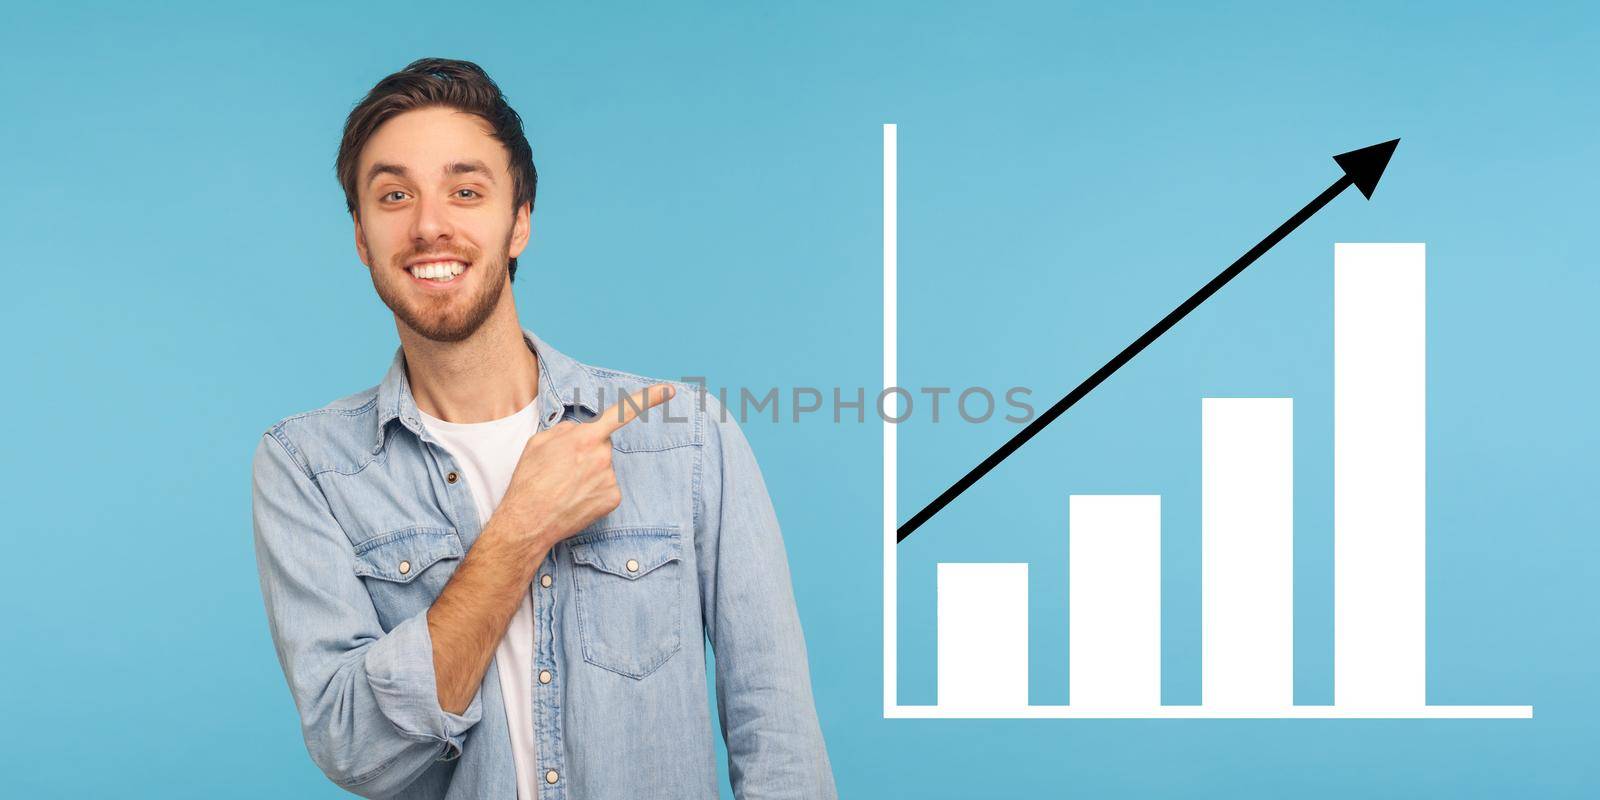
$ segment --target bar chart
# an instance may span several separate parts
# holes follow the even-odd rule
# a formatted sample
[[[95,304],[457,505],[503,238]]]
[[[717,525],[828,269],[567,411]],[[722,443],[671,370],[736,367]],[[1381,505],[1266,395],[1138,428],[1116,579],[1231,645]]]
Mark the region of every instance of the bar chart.
[[[1153,494],[1068,494],[1062,557],[1067,557],[1068,658],[1066,706],[1029,703],[1029,563],[936,563],[937,702],[932,705],[901,704],[898,699],[898,569],[897,424],[883,422],[884,718],[1530,718],[1531,705],[1428,705],[1426,687],[1425,245],[1420,243],[1337,243],[1333,251],[1334,361],[1333,387],[1334,704],[1294,704],[1294,399],[1289,397],[1199,397],[1201,532],[1201,704],[1163,706],[1161,692],[1161,496]],[[898,269],[897,126],[883,127],[883,386],[898,386],[897,291]]]

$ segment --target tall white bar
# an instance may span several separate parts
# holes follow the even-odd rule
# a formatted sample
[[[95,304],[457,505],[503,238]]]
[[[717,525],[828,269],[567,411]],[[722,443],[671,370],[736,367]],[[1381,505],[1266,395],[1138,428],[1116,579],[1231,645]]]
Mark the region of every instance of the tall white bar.
[[[898,592],[897,425],[883,414],[882,444],[883,544],[883,702],[886,719],[898,705]],[[895,386],[897,381],[897,126],[886,123],[883,127],[883,370],[882,377],[884,390]]]
[[[1425,706],[1425,245],[1421,243],[1335,244],[1334,317],[1334,362],[1335,705],[1346,708],[1408,708]]]
[[[1202,398],[1202,704],[1208,707],[1269,709],[1293,706],[1293,400],[1289,398]]]
[[[937,654],[937,703],[940,708],[980,710],[1019,709],[1028,706],[1028,565],[1024,563],[937,563],[936,568]]]
[[[1069,499],[1069,677],[1071,706],[1082,708],[1146,708],[1160,706],[1160,497],[1155,495],[1072,495]]]

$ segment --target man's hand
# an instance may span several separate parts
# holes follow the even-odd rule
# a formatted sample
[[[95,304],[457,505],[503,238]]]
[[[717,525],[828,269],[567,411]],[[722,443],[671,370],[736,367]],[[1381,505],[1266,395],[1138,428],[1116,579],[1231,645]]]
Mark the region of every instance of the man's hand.
[[[676,393],[670,384],[655,384],[617,402],[591,423],[562,422],[529,438],[503,498],[465,558],[426,614],[432,640],[436,687],[441,708],[457,715],[466,712],[513,614],[550,549],[618,506],[623,498],[612,466],[612,433]]]
[[[669,384],[658,384],[642,389],[603,411],[593,422],[581,424],[566,420],[529,438],[495,516],[505,515],[511,524],[510,529],[538,539],[544,551],[576,533],[620,504],[622,497],[613,468],[611,435],[651,408],[674,396],[675,388]]]

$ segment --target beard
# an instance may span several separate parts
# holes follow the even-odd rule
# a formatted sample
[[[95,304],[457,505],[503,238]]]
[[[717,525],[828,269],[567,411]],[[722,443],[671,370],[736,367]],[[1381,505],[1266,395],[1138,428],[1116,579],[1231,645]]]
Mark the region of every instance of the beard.
[[[498,249],[499,257],[487,257],[475,248],[469,247],[408,251],[395,255],[388,268],[371,270],[375,289],[386,306],[409,328],[430,341],[451,343],[465,340],[478,330],[494,310],[508,281],[510,236],[508,232],[506,246]],[[455,258],[470,266],[457,280],[467,280],[471,283],[447,294],[435,295],[419,291],[403,265],[417,257]]]

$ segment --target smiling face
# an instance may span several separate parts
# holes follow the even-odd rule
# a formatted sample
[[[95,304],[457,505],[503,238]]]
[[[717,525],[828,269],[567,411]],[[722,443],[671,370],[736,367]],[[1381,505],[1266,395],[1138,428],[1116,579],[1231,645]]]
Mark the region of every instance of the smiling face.
[[[512,208],[513,186],[507,149],[491,136],[491,128],[481,117],[447,108],[429,107],[400,113],[379,126],[360,153],[357,175],[358,207],[355,217],[356,246],[362,262],[369,267],[376,291],[400,322],[428,340],[458,342],[472,335],[495,310],[507,285],[509,260],[519,256],[528,242],[530,205]]]

